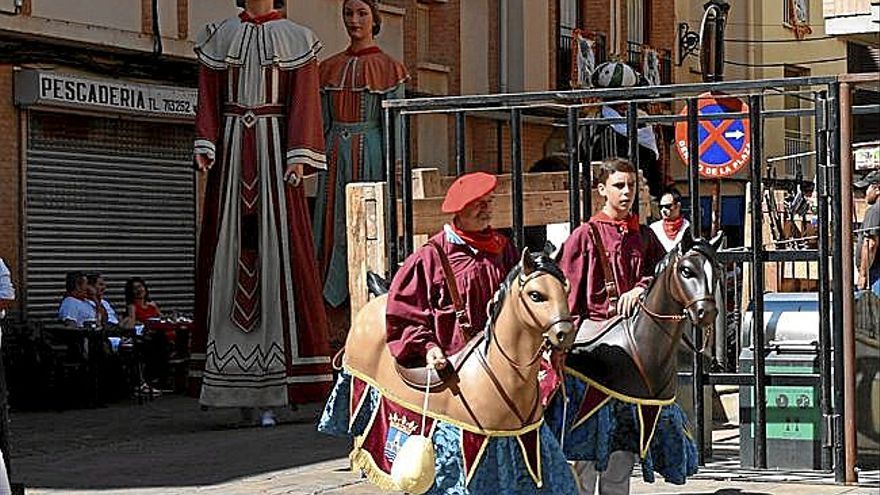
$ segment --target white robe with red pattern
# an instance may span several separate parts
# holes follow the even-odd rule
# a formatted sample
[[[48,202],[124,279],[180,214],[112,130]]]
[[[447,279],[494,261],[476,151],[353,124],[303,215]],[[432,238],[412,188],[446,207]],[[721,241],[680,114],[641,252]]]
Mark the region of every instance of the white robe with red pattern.
[[[203,405],[221,407],[267,407],[324,399],[330,385],[328,326],[322,302],[307,207],[302,187],[291,187],[282,180],[287,164],[303,163],[307,174],[325,168],[316,52],[321,44],[311,31],[276,14],[256,21],[240,16],[207,26],[195,45],[201,63],[195,152],[216,159],[208,177],[203,214],[196,287],[196,330],[193,336],[193,359],[190,392],[197,393],[201,381],[200,401]]]

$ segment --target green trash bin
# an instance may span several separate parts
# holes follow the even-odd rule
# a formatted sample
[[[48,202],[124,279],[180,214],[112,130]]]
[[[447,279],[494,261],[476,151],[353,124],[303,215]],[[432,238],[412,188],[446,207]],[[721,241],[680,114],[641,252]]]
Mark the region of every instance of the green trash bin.
[[[817,380],[813,385],[778,385],[766,387],[766,426],[767,468],[806,469],[830,469],[830,466],[822,466],[823,425],[821,407],[821,383]],[[767,375],[780,374],[819,374],[818,334],[819,330],[818,293],[768,293],[764,295],[765,325],[765,371]],[[739,395],[740,413],[740,443],[741,463],[742,467],[756,467],[754,452],[755,423],[754,392],[752,386],[741,386]],[[743,316],[739,364],[741,373],[752,373],[754,368],[754,349],[751,340],[751,304]]]
[[[768,386],[766,390],[766,404],[767,468],[808,469],[821,470],[822,418],[820,406],[820,384],[814,385]],[[767,375],[778,374],[807,374],[818,373],[818,353],[815,345],[800,345],[796,346],[776,346],[765,356],[765,368]],[[752,386],[742,386],[740,390],[740,441],[741,463],[742,467],[756,467],[754,452],[755,424],[754,391]],[[749,348],[741,350],[740,359],[740,370],[750,374],[753,370],[753,350]]]

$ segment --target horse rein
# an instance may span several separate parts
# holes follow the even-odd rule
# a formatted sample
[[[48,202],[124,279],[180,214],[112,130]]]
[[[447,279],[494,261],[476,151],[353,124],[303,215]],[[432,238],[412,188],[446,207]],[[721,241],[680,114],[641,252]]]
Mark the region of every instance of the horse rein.
[[[478,361],[481,365],[488,376],[504,402],[521,423],[523,427],[527,426],[537,410],[540,400],[540,384],[536,382],[536,388],[535,399],[531,409],[526,417],[522,414],[514,401],[506,391],[489,365],[486,358],[485,352],[481,349],[476,352]],[[505,356],[506,359],[510,359]]]
[[[687,310],[699,302],[706,301],[714,301],[715,299],[714,295],[705,296],[691,299],[685,302],[681,300],[680,294],[682,290],[679,284],[675,283],[675,291],[679,297],[674,297],[674,300],[683,306],[682,310],[680,314],[663,314],[655,312],[649,309],[641,297],[638,302],[640,308],[653,318],[661,320],[681,321],[687,318]],[[679,261],[677,258],[673,266],[673,271],[677,271]]]
[[[648,308],[641,297],[638,302],[641,309],[645,311],[650,317],[656,320],[663,320],[680,322],[688,318],[687,313],[688,309],[699,302],[711,300],[715,300],[714,295],[690,299],[685,303],[681,301],[681,297],[677,297],[682,291],[680,286],[677,282],[675,285],[675,292],[679,293],[674,296],[674,300],[683,306],[681,313],[673,315],[657,313]],[[703,352],[703,350],[697,350],[689,335],[682,333],[682,339],[688,349],[694,353],[698,354]],[[677,271],[679,260],[677,258],[673,266],[673,271]],[[668,333],[661,324],[660,327],[663,331]]]
[[[566,322],[573,323],[573,317],[563,317],[559,316],[548,323],[542,328],[542,333],[543,343],[538,348],[530,360],[525,364],[520,364],[510,357],[491,332],[492,337],[490,339],[489,345],[494,342],[500,353],[511,366],[518,370],[530,367],[536,363],[540,358],[544,351],[550,347],[548,333],[550,329],[559,324]],[[518,283],[519,287],[518,296],[523,302],[531,318],[537,322],[538,320],[525,301],[523,297],[523,292],[522,288],[530,281],[541,276],[551,274],[541,271],[536,271],[526,277],[518,277]],[[494,322],[490,322],[490,328],[494,328]],[[566,282],[566,290],[568,290],[568,285]]]
[[[504,402],[521,423],[523,427],[527,426],[537,410],[540,402],[540,384],[536,383],[535,400],[527,416],[522,414],[514,401],[506,391],[489,365],[485,355],[488,347],[479,349],[476,356],[478,360]],[[550,347],[548,334],[551,328],[561,323],[574,321],[571,316],[565,317],[559,316],[547,323],[542,330],[543,341],[527,364],[521,364],[509,356],[503,348],[497,338],[491,338],[489,344],[494,343],[500,354],[514,369],[520,370],[534,366],[546,350]],[[531,310],[523,297],[523,288],[529,281],[540,276],[550,274],[540,271],[536,271],[526,277],[518,277],[519,292],[518,297],[522,299],[524,304],[533,320],[537,322],[537,318]]]

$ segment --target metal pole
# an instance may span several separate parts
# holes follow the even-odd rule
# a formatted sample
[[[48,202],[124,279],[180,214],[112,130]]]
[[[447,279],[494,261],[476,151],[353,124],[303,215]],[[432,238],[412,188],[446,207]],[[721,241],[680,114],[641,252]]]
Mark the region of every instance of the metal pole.
[[[690,98],[687,103],[688,113],[688,139],[689,193],[691,209],[692,236],[701,237],[700,216],[699,175],[698,106],[698,99]],[[705,461],[704,456],[706,451],[705,447],[704,430],[705,426],[703,392],[704,384],[702,355],[694,352],[692,364],[693,368],[692,387],[695,426],[694,433],[694,439],[697,449],[698,464],[703,465]],[[702,347],[702,331],[693,331],[694,344],[698,349]],[[696,330],[692,325],[692,329]]]
[[[721,208],[722,196],[721,179],[715,179],[713,186],[712,212],[711,223],[711,237],[714,237],[721,228]]]
[[[827,180],[827,167],[828,149],[827,134],[828,130],[827,115],[827,92],[821,91],[816,94],[815,107],[816,180],[818,240],[819,316],[819,368],[821,380],[820,406],[823,418],[821,460],[821,467],[828,470],[832,464],[832,450],[830,421],[832,417],[832,397],[830,329],[830,284],[828,224],[829,190]]]
[[[688,114],[687,116],[688,128],[687,126],[688,140],[688,151],[690,214],[691,232],[694,237],[701,237],[701,225],[699,183],[699,162],[698,103],[698,99],[692,98],[687,101]]]
[[[855,362],[854,308],[853,294],[850,288],[854,286],[852,262],[842,263],[842,285],[845,290],[841,291],[842,319],[843,369],[844,421],[845,483],[857,483],[855,468],[857,454],[855,386],[856,367]],[[846,242],[841,238],[842,249],[840,259],[845,260],[853,259],[853,244],[851,239],[853,207],[852,196],[852,175],[853,169],[852,156],[852,86],[847,82],[842,82],[840,90],[840,120],[838,128],[840,129],[840,184],[839,193],[841,213],[840,217],[842,233],[847,233]]]
[[[395,139],[396,128],[395,123],[395,111],[389,108],[385,108],[384,115],[385,132],[384,134],[386,181],[386,232],[388,280],[392,279],[398,268],[398,244],[397,211],[396,172]]]
[[[463,175],[466,171],[465,154],[465,114],[463,111],[455,113],[455,133],[456,151],[455,155],[456,171],[456,175],[459,176]]]
[[[636,187],[633,196],[632,212],[637,215],[639,214],[640,178],[639,171],[640,167],[639,158],[637,103],[633,101],[629,101],[627,108],[627,126],[628,148],[628,156],[636,171]]]
[[[835,480],[839,483],[845,482],[845,444],[843,419],[845,412],[843,355],[844,357],[843,326],[843,312],[844,286],[842,277],[831,276],[832,300],[832,341],[833,365],[832,373],[833,383],[833,428]],[[843,260],[842,219],[841,198],[842,192],[840,180],[841,147],[840,118],[840,85],[834,82],[829,89],[830,134],[828,139],[831,150],[828,167],[831,196],[831,204],[832,274],[843,274]]]
[[[414,233],[413,218],[412,172],[410,145],[410,115],[400,115],[401,139],[400,145],[402,162],[401,196],[403,223],[403,249],[402,255],[405,259],[409,254],[413,252],[413,237]]]
[[[763,469],[767,467],[766,450],[766,386],[764,343],[764,294],[765,280],[763,263],[765,256],[763,245],[763,203],[762,199],[763,183],[763,144],[762,119],[763,95],[749,95],[752,152],[750,169],[751,173],[752,257],[752,284],[753,302],[752,306],[753,354],[755,429],[754,445],[755,467]]]
[[[592,145],[593,137],[593,124],[585,126],[585,137],[586,153],[584,158],[583,179],[583,213],[582,217],[584,221],[588,220],[592,215],[592,157],[593,149]]]
[[[512,109],[510,113],[511,143],[511,154],[512,166],[511,170],[512,178],[512,202],[513,236],[514,244],[517,250],[522,250],[524,246],[523,241],[524,232],[523,225],[523,172],[522,153],[521,130],[522,125],[520,109]]]
[[[577,117],[578,119],[578,109],[573,107],[568,109],[567,122],[567,150],[569,161],[569,216],[570,228],[572,232],[580,225],[580,196],[581,192],[579,167],[580,163],[579,155],[578,130]],[[584,201],[589,201],[586,197]]]

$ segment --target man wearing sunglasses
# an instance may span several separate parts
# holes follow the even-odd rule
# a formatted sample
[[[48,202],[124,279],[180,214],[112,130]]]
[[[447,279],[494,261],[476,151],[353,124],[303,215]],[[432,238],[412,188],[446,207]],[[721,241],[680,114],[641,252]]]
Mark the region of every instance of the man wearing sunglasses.
[[[650,226],[657,238],[663,246],[666,252],[670,251],[683,239],[684,235],[690,235],[690,224],[681,214],[681,195],[675,188],[668,188],[661,197],[659,205],[660,209],[661,219],[651,224]]]

